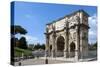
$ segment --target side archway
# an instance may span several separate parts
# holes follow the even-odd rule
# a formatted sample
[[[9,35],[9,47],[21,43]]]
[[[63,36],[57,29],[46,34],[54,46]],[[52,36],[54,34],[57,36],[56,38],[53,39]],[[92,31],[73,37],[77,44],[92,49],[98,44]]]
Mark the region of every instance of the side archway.
[[[74,57],[75,55],[75,47],[76,47],[74,42],[73,41],[70,45],[70,57]]]
[[[64,56],[64,47],[65,41],[63,36],[59,36],[57,39],[57,56]]]

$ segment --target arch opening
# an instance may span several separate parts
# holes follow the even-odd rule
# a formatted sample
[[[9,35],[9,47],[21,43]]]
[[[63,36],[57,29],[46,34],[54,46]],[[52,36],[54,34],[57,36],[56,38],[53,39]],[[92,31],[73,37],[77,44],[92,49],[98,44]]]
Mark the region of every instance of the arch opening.
[[[70,45],[70,57],[74,57],[75,55],[75,43],[73,41]]]
[[[59,57],[64,56],[64,46],[65,42],[63,41],[65,41],[63,36],[59,36],[57,40],[57,56]]]

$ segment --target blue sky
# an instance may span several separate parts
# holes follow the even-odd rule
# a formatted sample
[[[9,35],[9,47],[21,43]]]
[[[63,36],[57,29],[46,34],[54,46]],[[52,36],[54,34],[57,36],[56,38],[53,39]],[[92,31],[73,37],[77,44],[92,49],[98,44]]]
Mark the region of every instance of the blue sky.
[[[45,43],[45,35],[44,35],[46,24],[52,22],[52,21],[64,16],[69,14],[80,9],[82,9],[88,13],[90,15],[89,20],[89,24],[91,28],[90,27],[89,34],[89,43],[94,43],[97,39],[97,26],[96,28],[97,20],[96,22],[97,18],[97,8],[94,6],[83,6],[73,5],[55,4],[41,3],[25,2],[15,2],[14,9],[14,21],[15,25],[20,25],[28,31],[29,32],[25,35],[21,35],[21,36],[19,34],[15,35],[19,38],[21,37],[22,36],[26,37],[28,44],[33,43]]]

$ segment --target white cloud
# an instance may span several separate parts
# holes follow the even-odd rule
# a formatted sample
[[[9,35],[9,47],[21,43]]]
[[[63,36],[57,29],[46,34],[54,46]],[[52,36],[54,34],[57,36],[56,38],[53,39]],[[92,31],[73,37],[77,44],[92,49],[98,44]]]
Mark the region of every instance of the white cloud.
[[[92,31],[89,31],[89,35],[92,36],[90,35],[95,35],[94,31],[90,30]]]
[[[29,35],[24,35],[16,34],[16,36],[19,40],[21,37],[25,37],[28,44],[35,44],[39,43],[39,39],[36,37]]]
[[[32,15],[28,14],[27,15],[26,13],[25,18],[32,18]]]
[[[96,27],[97,23],[97,15],[95,13],[93,16],[89,17],[89,24],[91,25],[95,25]]]
[[[24,37],[25,37],[28,43],[28,44],[33,43],[35,44],[39,42],[39,39],[36,37],[35,37],[28,35],[20,35]]]
[[[95,43],[97,39],[97,15],[95,13],[94,15],[89,17],[89,27],[90,25],[89,34],[89,43]]]

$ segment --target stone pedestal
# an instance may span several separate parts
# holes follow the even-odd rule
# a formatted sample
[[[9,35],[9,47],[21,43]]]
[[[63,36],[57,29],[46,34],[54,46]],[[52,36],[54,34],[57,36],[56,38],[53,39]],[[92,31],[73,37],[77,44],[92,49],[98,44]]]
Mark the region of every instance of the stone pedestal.
[[[78,61],[79,59],[79,57],[78,50],[75,50],[75,61]]]
[[[55,51],[53,49],[51,52],[51,57],[54,58],[55,56]]]
[[[66,50],[64,50],[64,58],[68,58],[68,51]]]

